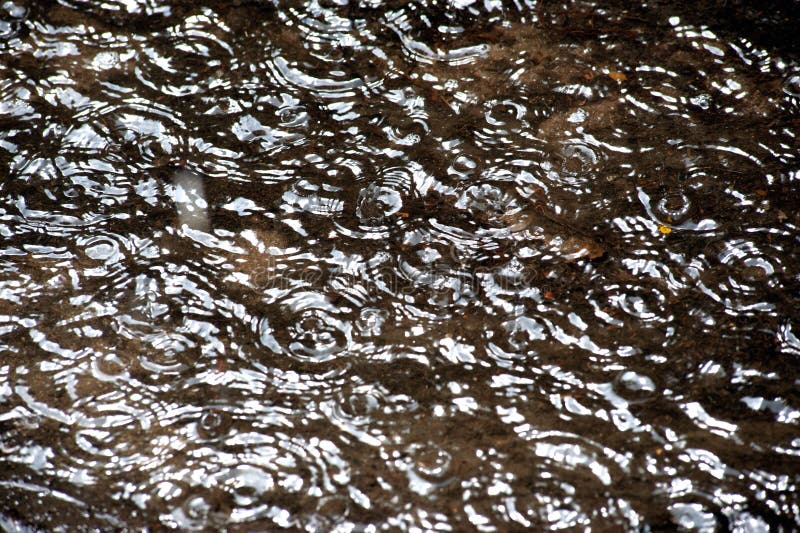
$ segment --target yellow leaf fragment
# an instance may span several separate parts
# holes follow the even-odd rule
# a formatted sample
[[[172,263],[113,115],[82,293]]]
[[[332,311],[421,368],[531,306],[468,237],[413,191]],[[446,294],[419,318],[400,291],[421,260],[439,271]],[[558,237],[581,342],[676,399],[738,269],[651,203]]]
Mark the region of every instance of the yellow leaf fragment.
[[[627,80],[627,76],[624,73],[616,71],[610,71],[608,74],[609,77],[618,82],[623,82]]]
[[[673,230],[669,227],[664,225],[660,225],[658,229],[661,234],[667,235],[671,233],[672,231]]]

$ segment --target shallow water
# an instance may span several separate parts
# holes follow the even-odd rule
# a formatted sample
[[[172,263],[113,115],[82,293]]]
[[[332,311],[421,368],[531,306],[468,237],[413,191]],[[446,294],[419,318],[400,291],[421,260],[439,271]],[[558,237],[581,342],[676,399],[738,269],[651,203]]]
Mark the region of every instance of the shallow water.
[[[793,3],[776,3],[768,10],[740,2],[705,2],[685,9],[653,2],[632,9],[622,2],[380,1],[324,0],[320,2],[110,0],[12,1],[0,6],[0,522],[3,527],[351,531],[670,530],[789,530],[800,527],[800,245],[800,142],[800,66]]]

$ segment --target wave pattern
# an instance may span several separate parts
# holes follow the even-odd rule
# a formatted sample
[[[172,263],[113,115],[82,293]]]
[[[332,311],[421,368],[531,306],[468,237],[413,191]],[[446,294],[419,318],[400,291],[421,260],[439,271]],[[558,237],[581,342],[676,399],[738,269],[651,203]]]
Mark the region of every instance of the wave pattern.
[[[737,35],[717,17],[720,2],[702,2],[698,9],[594,2],[332,1],[12,0],[0,7],[0,522],[10,528],[359,531],[572,530],[790,530],[800,527],[798,492],[800,226],[800,67],[796,49],[752,28],[783,23],[733,3]]]

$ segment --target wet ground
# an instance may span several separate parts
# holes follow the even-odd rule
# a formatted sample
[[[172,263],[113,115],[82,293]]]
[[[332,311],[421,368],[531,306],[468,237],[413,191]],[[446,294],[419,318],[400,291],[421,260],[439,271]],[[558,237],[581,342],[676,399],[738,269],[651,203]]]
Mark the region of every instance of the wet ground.
[[[297,1],[9,0],[0,11],[0,526],[54,530],[147,528],[338,531],[690,530],[787,531],[800,527],[800,151],[800,55],[793,2],[708,2],[682,7],[655,1],[631,9],[626,2],[359,0]]]

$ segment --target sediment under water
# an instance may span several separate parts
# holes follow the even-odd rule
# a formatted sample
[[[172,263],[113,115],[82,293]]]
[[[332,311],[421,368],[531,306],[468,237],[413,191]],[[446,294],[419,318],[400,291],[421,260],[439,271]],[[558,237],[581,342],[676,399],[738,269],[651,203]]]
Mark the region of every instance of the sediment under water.
[[[0,525],[53,530],[149,528],[330,531],[697,530],[763,531],[800,528],[800,284],[798,127],[800,123],[800,72],[793,3],[701,2],[688,7],[659,2],[521,1],[351,1],[9,0],[0,11]]]

